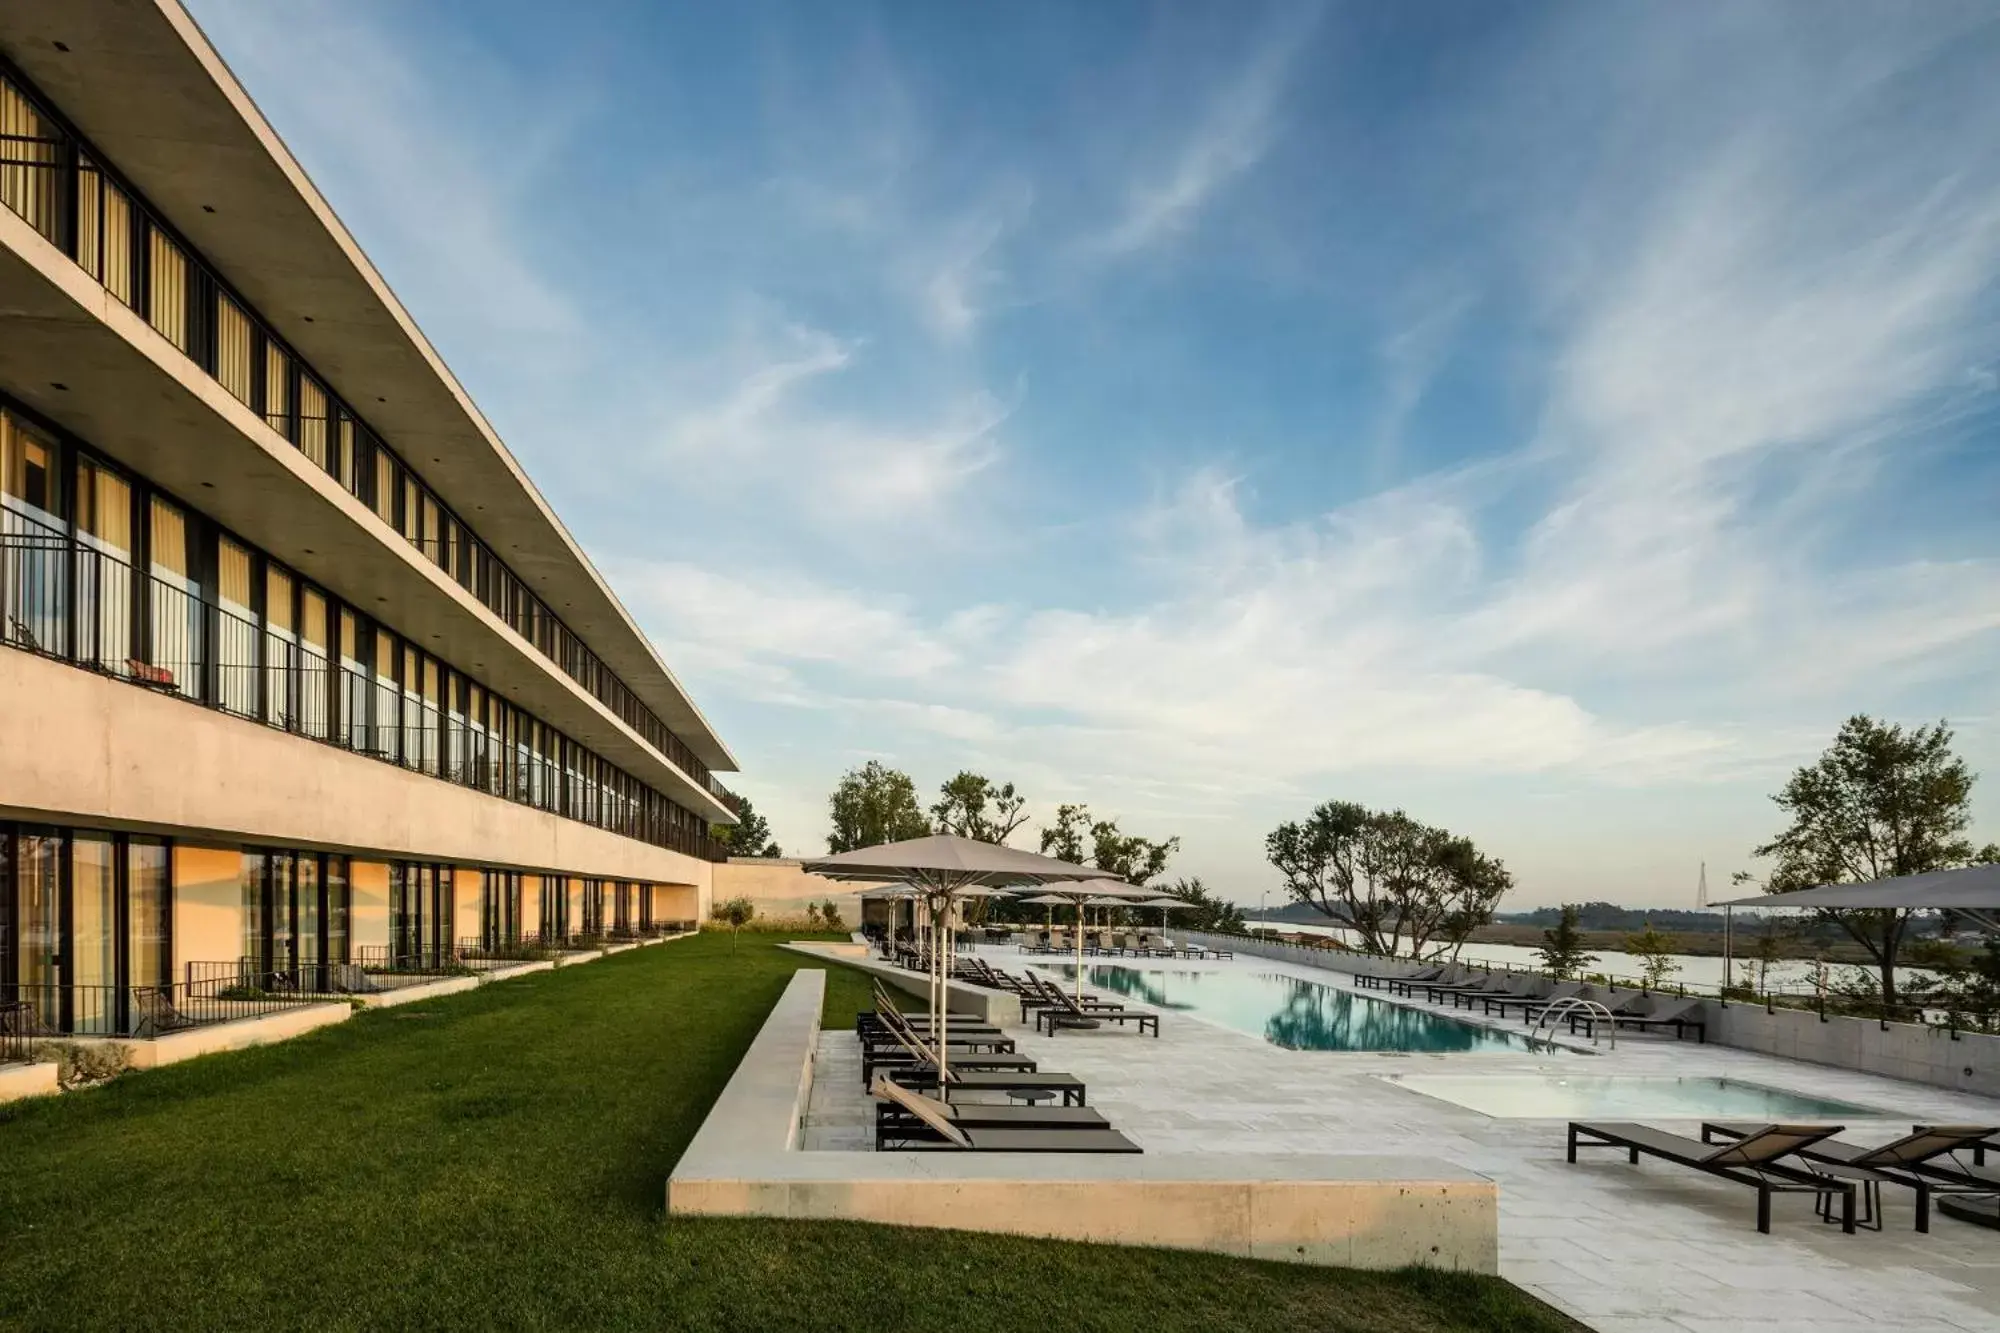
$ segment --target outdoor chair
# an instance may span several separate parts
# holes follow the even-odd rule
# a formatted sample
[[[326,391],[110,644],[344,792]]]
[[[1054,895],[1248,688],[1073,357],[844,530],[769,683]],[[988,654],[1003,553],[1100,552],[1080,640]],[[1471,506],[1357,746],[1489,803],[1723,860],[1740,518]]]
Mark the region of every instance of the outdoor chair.
[[[863,1047],[864,1085],[871,1083],[878,1068],[937,1067],[940,1057],[933,1037],[920,1036],[900,1021],[900,1015],[890,1010],[888,1029],[895,1037],[895,1048]],[[953,1054],[947,1041],[944,1057],[947,1066],[954,1072],[961,1068],[968,1072],[991,1073],[1034,1073],[1038,1068],[1032,1057],[1000,1052]]]
[[[1589,1001],[1604,1006],[1614,1017],[1621,1013],[1636,1012],[1647,998],[1648,993],[1639,991],[1624,991],[1587,984],[1571,998]],[[1551,997],[1545,1000],[1529,1001],[1521,1005],[1524,1021],[1534,1022],[1547,1010],[1560,1002],[1556,997]]]
[[[1857,1180],[1837,1180],[1801,1166],[1784,1165],[1780,1161],[1839,1133],[1842,1127],[1769,1125],[1757,1127],[1737,1140],[1717,1147],[1696,1139],[1632,1123],[1596,1123],[1570,1122],[1568,1130],[1568,1161],[1574,1164],[1580,1147],[1609,1147],[1628,1151],[1630,1163],[1636,1164],[1642,1153],[1757,1189],[1757,1231],[1770,1233],[1770,1206],[1773,1193],[1812,1193],[1817,1196],[1816,1207],[1822,1216],[1827,1216],[1826,1196],[1841,1195],[1843,1232],[1851,1235],[1856,1229]]]
[[[1120,1005],[1102,1004],[1086,1007],[1069,994],[1054,987],[1048,997],[1054,1002],[1036,1014],[1037,1030],[1045,1028],[1050,1036],[1054,1036],[1059,1027],[1096,1028],[1104,1022],[1124,1023],[1137,1022],[1141,1036],[1145,1034],[1150,1025],[1152,1035],[1157,1039],[1159,1035],[1159,1016],[1149,1011],[1130,1009]]]
[[[1377,974],[1382,989],[1387,989],[1392,996],[1414,998],[1416,991],[1430,985],[1451,985],[1464,984],[1473,974],[1469,970],[1454,964],[1437,969],[1429,973],[1403,976]]]
[[[1096,1109],[1077,1106],[1036,1106],[1007,1103],[948,1102],[931,1099],[955,1125],[966,1130],[1108,1129],[1110,1123]],[[891,1095],[876,1097],[875,1150],[887,1151],[896,1146],[931,1138],[931,1130]],[[889,1086],[905,1093],[910,1091],[890,1081]]]
[[[1880,1230],[1880,1183],[1885,1180],[1910,1188],[1916,1193],[1916,1232],[1929,1232],[1931,1197],[1937,1195],[2000,1193],[2000,1179],[1976,1166],[1957,1162],[1955,1154],[1962,1151],[1979,1152],[1983,1141],[1998,1131],[1992,1126],[1920,1126],[1901,1138],[1874,1148],[1865,1148],[1828,1138],[1801,1149],[1798,1155],[1820,1173],[1853,1179],[1863,1187],[1863,1225]],[[1702,1126],[1702,1141],[1739,1141],[1760,1127],[1748,1124],[1710,1121]]]
[[[899,1107],[936,1136],[936,1140],[912,1138],[904,1146],[920,1150],[949,1149],[983,1152],[1135,1153],[1142,1151],[1137,1144],[1108,1126],[1078,1127],[1049,1124],[1030,1128],[963,1126],[953,1120],[951,1105],[923,1095],[885,1078],[871,1085],[872,1094]]]
[[[1352,975],[1357,987],[1367,989],[1380,989],[1388,982],[1394,980],[1404,980],[1416,982],[1436,980],[1447,970],[1440,965],[1407,976],[1403,974],[1375,972],[1357,972]]]
[[[34,1003],[27,1001],[0,1002],[0,1036],[15,1038],[27,1038],[38,1039],[55,1037],[61,1035],[58,1029],[43,1022]]]
[[[182,1013],[173,1003],[170,991],[164,986],[133,987],[131,995],[133,1030],[134,1037],[149,1039],[196,1026],[196,1021]]]
[[[1527,993],[1505,996],[1488,996],[1483,999],[1484,1012],[1489,1015],[1497,1014],[1504,1019],[1511,1008],[1520,1007],[1525,1013],[1529,1006],[1544,1008],[1558,1000],[1579,997],[1584,989],[1583,982],[1564,981],[1533,988]]]
[[[1447,997],[1455,1009],[1462,1003],[1469,1009],[1488,999],[1527,998],[1544,984],[1544,979],[1534,974],[1504,974],[1494,982],[1478,989],[1451,991]]]
[[[1442,1003],[1445,998],[1462,991],[1483,992],[1497,989],[1498,979],[1505,974],[1490,972],[1464,974],[1458,979],[1416,984],[1406,987],[1403,993],[1414,998],[1415,992],[1421,990],[1427,1003]]]
[[[1702,1012],[1703,1002],[1698,998],[1670,998],[1654,994],[1641,994],[1639,1001],[1627,1008],[1614,1010],[1611,1019],[1614,1028],[1634,1028],[1645,1031],[1671,1026],[1678,1041],[1688,1027],[1697,1031],[1698,1042],[1705,1043],[1705,1022]],[[1581,1023],[1587,1035],[1594,1036],[1595,1023],[1603,1020],[1602,1016],[1585,1010],[1572,1010],[1567,1016],[1571,1033],[1575,1035]]]

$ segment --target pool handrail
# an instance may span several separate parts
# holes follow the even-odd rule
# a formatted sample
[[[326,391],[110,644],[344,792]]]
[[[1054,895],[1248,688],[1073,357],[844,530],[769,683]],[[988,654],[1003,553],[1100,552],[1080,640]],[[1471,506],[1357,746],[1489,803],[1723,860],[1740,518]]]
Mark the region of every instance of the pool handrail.
[[[1616,1050],[1616,1025],[1615,1016],[1608,1007],[1598,1000],[1573,996],[1559,1000],[1545,1008],[1537,1017],[1531,1029],[1531,1036],[1536,1033],[1553,1017],[1566,1018],[1581,1012],[1592,1016],[1591,1041],[1593,1046],[1597,1044],[1598,1020],[1601,1020],[1610,1037],[1610,1049]]]

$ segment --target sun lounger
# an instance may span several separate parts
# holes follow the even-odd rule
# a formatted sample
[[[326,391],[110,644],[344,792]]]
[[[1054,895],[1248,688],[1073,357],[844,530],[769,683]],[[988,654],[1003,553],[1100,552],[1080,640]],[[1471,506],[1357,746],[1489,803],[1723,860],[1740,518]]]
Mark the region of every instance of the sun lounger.
[[[1141,1036],[1150,1028],[1156,1040],[1159,1035],[1159,1015],[1148,1011],[1127,1008],[1121,1005],[1082,1006],[1068,993],[1055,989],[1049,995],[1052,1004],[1036,1013],[1037,1030],[1046,1029],[1052,1037],[1059,1027],[1095,1028],[1105,1022],[1119,1023],[1136,1022]]]
[[[1449,996],[1462,991],[1483,992],[1495,989],[1495,983],[1500,974],[1487,973],[1454,980],[1415,984],[1405,987],[1402,993],[1414,998],[1417,991],[1423,991],[1426,1002],[1440,1003]]]
[[[1483,1001],[1484,1011],[1489,1016],[1497,1013],[1504,1020],[1510,1008],[1519,1007],[1525,1012],[1527,1006],[1538,1006],[1544,1008],[1558,1000],[1578,996],[1585,989],[1581,982],[1558,982],[1546,989],[1523,994],[1485,997]]]
[[[1863,1224],[1880,1230],[1879,1184],[1885,1179],[1913,1190],[1917,1195],[1915,1231],[1928,1233],[1931,1197],[1935,1194],[1989,1194],[2000,1192],[2000,1177],[1956,1160],[1954,1153],[1978,1150],[1983,1141],[2000,1130],[1992,1126],[1918,1126],[1908,1135],[1878,1147],[1866,1148],[1827,1138],[1801,1149],[1798,1155],[1816,1170],[1832,1174],[1846,1173],[1863,1186]],[[1703,1141],[1737,1141],[1760,1128],[1751,1124],[1709,1121],[1702,1126]]]
[[[1703,1001],[1698,998],[1668,998],[1655,993],[1641,996],[1626,1007],[1613,1009],[1611,1022],[1616,1027],[1647,1031],[1671,1026],[1678,1041],[1690,1027],[1696,1030],[1699,1042],[1705,1043],[1705,1021],[1702,1014]],[[1574,1009],[1567,1014],[1570,1032],[1574,1035],[1581,1024],[1585,1035],[1594,1036],[1595,1023],[1603,1020],[1603,1016],[1585,1009]]]
[[[1497,984],[1474,990],[1454,990],[1447,997],[1455,1009],[1462,1003],[1469,1009],[1489,999],[1504,999],[1527,998],[1545,984],[1545,979],[1537,975],[1508,974],[1502,977]]]
[[[1601,1005],[1615,1016],[1625,1013],[1637,1013],[1649,997],[1649,993],[1638,991],[1616,991],[1593,985],[1584,987],[1575,998],[1585,999]],[[1541,1001],[1532,1001],[1522,1005],[1523,1021],[1533,1022],[1559,1001],[1554,998]]]
[[[865,1085],[871,1083],[878,1069],[911,1066],[934,1066],[940,1062],[935,1039],[918,1034],[891,1016],[885,1028],[896,1038],[893,1045],[863,1045],[863,1080]],[[952,1042],[947,1041],[943,1061],[951,1070],[962,1069],[968,1072],[1035,1072],[1038,1066],[1032,1058],[1012,1053],[991,1052],[981,1053],[952,1051]]]
[[[1109,1129],[1109,1122],[1096,1109],[1077,1106],[1040,1106],[932,1101],[961,1130],[986,1130]],[[921,1120],[890,1096],[877,1095],[875,1150],[888,1151],[893,1146],[929,1138],[931,1133]]]
[[[1773,1193],[1813,1193],[1817,1196],[1842,1195],[1842,1231],[1852,1235],[1856,1226],[1856,1193],[1860,1182],[1837,1179],[1779,1161],[1837,1134],[1842,1127],[1764,1125],[1730,1143],[1716,1147],[1699,1140],[1637,1124],[1570,1122],[1568,1130],[1568,1161],[1575,1164],[1579,1147],[1611,1147],[1627,1151],[1635,1165],[1642,1153],[1757,1189],[1758,1193],[1757,1228],[1762,1234],[1770,1232],[1770,1201]]]
[[[874,1095],[899,1107],[937,1137],[936,1141],[912,1140],[905,1146],[919,1150],[950,1149],[986,1152],[1139,1153],[1139,1146],[1110,1127],[1072,1127],[1052,1124],[1030,1128],[963,1126],[953,1120],[951,1106],[885,1079],[870,1086]]]
[[[1370,972],[1357,972],[1352,975],[1358,988],[1377,989],[1384,987],[1389,981],[1408,981],[1412,982],[1433,981],[1439,979],[1446,969],[1441,966],[1426,969],[1414,974]]]

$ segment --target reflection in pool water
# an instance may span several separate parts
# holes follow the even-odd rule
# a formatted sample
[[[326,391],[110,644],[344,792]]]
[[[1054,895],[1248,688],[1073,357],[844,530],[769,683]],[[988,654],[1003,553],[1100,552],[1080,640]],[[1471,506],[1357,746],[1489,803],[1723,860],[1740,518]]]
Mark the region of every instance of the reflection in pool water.
[[[1086,965],[1087,983],[1157,1009],[1190,1011],[1289,1049],[1320,1051],[1437,1053],[1556,1049],[1514,1033],[1496,1031],[1344,989],[1276,973],[1229,970],[1145,969],[1114,965]],[[1048,965],[1045,969],[1071,981],[1075,978],[1075,965]]]

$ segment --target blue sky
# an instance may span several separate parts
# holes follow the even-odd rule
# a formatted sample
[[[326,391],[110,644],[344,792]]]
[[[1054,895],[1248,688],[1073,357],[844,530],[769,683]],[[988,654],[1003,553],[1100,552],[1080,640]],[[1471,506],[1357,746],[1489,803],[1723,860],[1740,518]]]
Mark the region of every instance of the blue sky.
[[[1069,799],[1185,845],[1178,864],[1248,903],[1273,889],[1262,834],[1330,797],[1398,806],[1470,834],[1517,872],[1519,906],[1583,897],[1686,904],[1703,860],[1717,885],[1774,826],[1767,795],[1853,712],[1953,723],[1974,764],[1996,774],[1979,802],[1986,836],[2000,836],[2000,447],[2000,20],[1982,3],[875,6],[191,0],[202,25],[738,753],[741,779],[789,851],[822,845],[825,795],[841,771],[872,756],[906,767],[926,789],[963,766],[1020,784],[1038,815]]]

